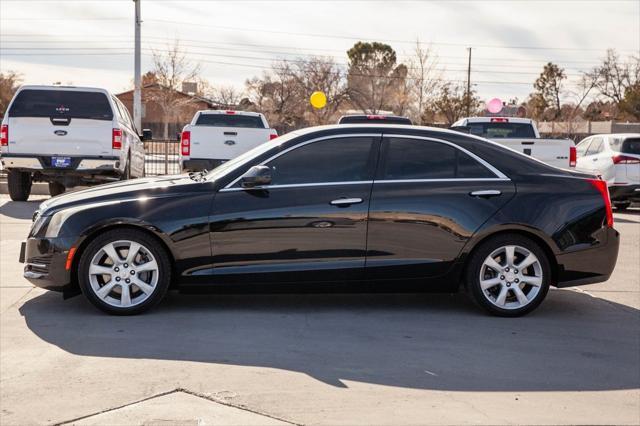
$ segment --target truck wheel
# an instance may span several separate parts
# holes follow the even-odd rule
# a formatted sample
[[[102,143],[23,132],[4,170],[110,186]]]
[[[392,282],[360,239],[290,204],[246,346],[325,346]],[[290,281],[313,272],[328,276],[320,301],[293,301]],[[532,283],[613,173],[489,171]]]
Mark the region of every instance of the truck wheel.
[[[26,201],[30,195],[32,183],[32,178],[30,172],[24,172],[13,170],[9,170],[7,179],[8,183],[8,187],[10,198],[14,201]]]
[[[52,197],[55,196],[59,195],[65,192],[65,187],[62,183],[58,182],[49,182],[48,186],[49,188],[49,192]]]

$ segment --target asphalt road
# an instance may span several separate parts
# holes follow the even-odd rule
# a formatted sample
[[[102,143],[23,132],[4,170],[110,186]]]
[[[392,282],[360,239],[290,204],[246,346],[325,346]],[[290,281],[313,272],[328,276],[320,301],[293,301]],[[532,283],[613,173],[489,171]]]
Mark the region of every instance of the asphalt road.
[[[23,278],[18,260],[19,242],[27,235],[31,215],[39,202],[15,203],[0,195],[0,425],[77,423],[86,424],[196,425],[201,424],[519,424],[640,424],[640,209],[614,215],[622,243],[616,271],[607,283],[551,292],[541,307],[528,317],[516,319],[492,318],[477,310],[463,295],[171,295],[160,307],[149,314],[135,317],[112,317],[101,314],[80,296],[63,302],[61,295],[34,288]]]

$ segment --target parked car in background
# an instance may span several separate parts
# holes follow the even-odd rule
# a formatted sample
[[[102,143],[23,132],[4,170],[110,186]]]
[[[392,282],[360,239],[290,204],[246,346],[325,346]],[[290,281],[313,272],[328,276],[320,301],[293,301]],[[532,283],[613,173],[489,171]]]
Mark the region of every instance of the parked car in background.
[[[400,124],[413,125],[412,120],[404,116],[372,114],[352,114],[340,117],[338,124],[365,124],[369,123],[378,124]]]
[[[359,291],[456,291],[465,287],[479,305],[495,315],[516,316],[530,312],[544,300],[550,285],[565,287],[605,281],[611,275],[617,259],[619,235],[615,228],[606,183],[593,175],[552,167],[494,143],[457,132],[426,127],[365,124],[325,126],[297,131],[263,144],[207,173],[144,179],[137,182],[110,184],[53,198],[41,204],[23,249],[24,276],[37,286],[73,294],[81,291],[96,307],[113,314],[137,314],[159,303],[169,288],[202,290],[210,286],[253,286],[260,290],[270,283],[295,292],[314,284],[326,289],[348,290],[349,282]]]
[[[576,150],[574,142],[568,139],[549,139],[541,138],[535,124],[531,119],[511,117],[468,117],[460,120],[453,124],[451,128],[488,139],[533,157],[555,167],[564,168],[576,167]]]
[[[277,137],[278,135],[275,129],[270,128],[264,115],[256,112],[213,110],[203,110],[196,113],[191,122],[182,129],[179,155],[179,163],[182,171],[191,171],[212,170],[221,164],[242,154],[261,144]]]
[[[640,202],[640,133],[630,133],[626,134],[606,134],[589,136],[581,141],[577,146],[577,169],[600,175],[607,181],[612,202],[617,209],[623,210],[629,207],[633,201]]]
[[[66,188],[78,185],[88,185],[143,176],[145,156],[143,143],[125,106],[107,91],[99,88],[59,86],[22,86],[15,94],[2,121],[0,139],[0,161],[8,173],[7,179],[10,197],[15,201],[26,201],[30,194],[32,182],[48,182],[50,194],[54,196],[64,192]]]

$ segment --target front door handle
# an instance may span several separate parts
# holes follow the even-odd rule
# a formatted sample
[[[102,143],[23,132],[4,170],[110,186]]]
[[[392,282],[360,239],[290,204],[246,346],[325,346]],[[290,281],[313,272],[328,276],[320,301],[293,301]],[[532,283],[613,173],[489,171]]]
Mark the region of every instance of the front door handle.
[[[469,195],[476,197],[492,197],[501,195],[501,191],[497,190],[480,190],[478,191],[474,191],[469,193]]]
[[[330,202],[331,205],[338,206],[349,206],[349,205],[362,203],[364,201],[360,198],[340,198]]]

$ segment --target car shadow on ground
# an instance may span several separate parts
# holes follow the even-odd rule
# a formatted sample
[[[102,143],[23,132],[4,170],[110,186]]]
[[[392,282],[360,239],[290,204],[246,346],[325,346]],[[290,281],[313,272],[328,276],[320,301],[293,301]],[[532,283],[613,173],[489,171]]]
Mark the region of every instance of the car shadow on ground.
[[[31,219],[33,215],[39,204],[46,200],[42,199],[41,200],[27,201],[23,202],[15,201],[9,201],[4,204],[0,206],[0,216],[4,216],[15,219]]]
[[[194,295],[170,294],[163,304],[150,313],[134,317],[117,317],[101,314],[80,296],[64,302],[58,293],[45,293],[24,303],[20,309],[30,330],[43,340],[76,355],[122,358],[169,360],[274,368],[305,373],[332,386],[346,387],[344,380],[410,388],[455,391],[562,391],[630,389],[639,387],[640,319],[638,310],[594,297],[577,290],[553,290],[538,310],[524,318],[510,319],[487,316],[474,307],[464,295],[405,294],[233,295],[226,294]]]

